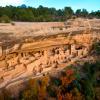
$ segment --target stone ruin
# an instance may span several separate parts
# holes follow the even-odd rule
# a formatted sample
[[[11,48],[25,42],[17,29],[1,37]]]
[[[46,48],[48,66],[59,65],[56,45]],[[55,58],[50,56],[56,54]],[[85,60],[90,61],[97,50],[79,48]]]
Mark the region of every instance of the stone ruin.
[[[79,37],[74,37],[73,41],[68,40],[65,38],[58,37],[58,38],[51,39],[39,41],[31,43],[24,43],[20,45],[16,44],[11,48],[3,50],[3,46],[1,44],[0,49],[0,83],[0,87],[2,87],[14,81],[22,79],[31,75],[35,76],[40,75],[41,75],[44,73],[51,72],[49,71],[55,70],[61,68],[61,66],[64,67],[70,62],[74,60],[74,59],[78,59],[82,57],[83,57],[88,54],[89,49],[89,45],[88,43],[84,44],[86,43],[83,41],[85,43],[81,43],[78,44],[78,40]],[[77,41],[75,44],[74,41],[75,41],[74,39],[77,39],[76,41]],[[80,42],[81,42],[81,40],[79,41]],[[19,47],[20,46],[22,47]]]

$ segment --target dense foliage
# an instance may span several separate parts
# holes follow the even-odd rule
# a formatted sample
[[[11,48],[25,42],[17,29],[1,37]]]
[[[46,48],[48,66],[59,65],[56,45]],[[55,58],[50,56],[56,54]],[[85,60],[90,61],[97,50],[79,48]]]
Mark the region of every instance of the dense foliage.
[[[99,62],[91,63],[93,64],[86,62],[82,67],[82,72],[80,73],[78,69],[76,68],[79,66],[67,66],[64,70],[60,72],[55,76],[53,76],[47,75],[40,78],[35,79],[31,79],[27,82],[26,87],[25,89],[21,91],[19,95],[18,100],[100,100],[100,95],[98,89],[100,90],[98,76],[99,78],[100,72],[100,64]],[[4,90],[0,96],[0,98],[4,98],[1,100],[16,100],[13,98],[11,98],[10,93],[9,95],[8,91]],[[84,74],[84,76],[82,75],[81,74]]]
[[[94,18],[92,17],[100,18],[100,10],[93,12],[89,13],[86,9],[79,9],[75,12],[73,11],[71,7],[66,7],[63,9],[58,9],[58,10],[54,8],[51,8],[40,6],[38,8],[28,7],[26,5],[22,5],[17,7],[12,6],[0,7],[0,22],[10,22],[10,20],[15,21],[23,21],[36,22],[55,21],[64,21],[72,17],[73,16],[81,17],[85,17]]]

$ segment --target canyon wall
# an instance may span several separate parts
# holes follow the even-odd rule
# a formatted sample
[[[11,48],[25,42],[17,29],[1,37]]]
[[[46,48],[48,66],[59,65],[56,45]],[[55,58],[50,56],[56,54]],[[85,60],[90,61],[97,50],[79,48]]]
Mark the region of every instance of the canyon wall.
[[[47,73],[54,70],[65,67],[68,63],[76,59],[79,59],[87,55],[88,55],[89,49],[89,48],[91,45],[92,39],[90,36],[90,34],[81,34],[73,36],[72,35],[71,39],[65,36],[59,36],[59,35],[55,38],[47,38],[42,40],[36,41],[29,43],[30,42],[24,43],[14,44],[14,46],[10,48],[2,49],[4,48],[2,44],[0,47],[0,60],[0,87],[2,87],[13,82],[17,80],[25,79],[26,77],[42,75],[45,73]]]

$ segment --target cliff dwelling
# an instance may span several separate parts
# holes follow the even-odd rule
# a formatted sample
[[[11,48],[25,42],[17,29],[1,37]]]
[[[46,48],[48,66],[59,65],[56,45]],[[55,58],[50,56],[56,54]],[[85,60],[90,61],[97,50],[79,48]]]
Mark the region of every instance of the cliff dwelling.
[[[73,27],[71,25],[71,27],[66,30],[64,26],[62,25],[64,28],[62,31],[62,33],[58,33],[47,35],[42,36],[30,37],[23,38],[23,37],[10,40],[12,41],[3,42],[4,40],[0,43],[0,88],[4,87],[14,82],[20,81],[24,81],[30,78],[31,77],[35,77],[44,75],[44,73],[46,74],[52,72],[50,71],[54,71],[54,72],[63,68],[72,63],[78,59],[81,59],[87,56],[89,52],[89,50],[95,37],[93,34],[94,34],[94,31],[92,31],[92,35],[89,31],[91,30],[84,31],[84,27],[83,26],[83,30],[77,31],[76,30],[76,29],[71,32],[69,32],[69,29],[71,30]],[[55,29],[56,31],[55,27],[53,32],[56,32]],[[74,28],[76,27],[77,29],[77,24]],[[57,25],[56,27],[58,27]],[[82,26],[81,27],[82,29]],[[64,32],[65,31],[67,32]],[[12,45],[9,45],[10,44]]]

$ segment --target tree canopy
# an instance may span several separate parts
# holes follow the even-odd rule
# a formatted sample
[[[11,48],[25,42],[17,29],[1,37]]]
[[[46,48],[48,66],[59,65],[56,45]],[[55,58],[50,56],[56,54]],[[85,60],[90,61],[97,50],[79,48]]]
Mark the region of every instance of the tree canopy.
[[[47,21],[45,22],[56,21],[64,21],[70,18],[72,18],[73,15],[79,17],[87,17],[92,18],[97,17],[95,18],[100,18],[100,10],[93,12],[95,11],[90,12],[90,13],[85,9],[80,9],[76,10],[76,11],[75,13],[71,7],[66,7],[63,9],[59,9],[44,7],[40,5],[38,8],[29,7],[24,4],[23,5],[15,7],[16,6],[12,6],[0,7],[0,22],[5,22],[5,18],[7,23],[8,22],[11,20],[16,21],[20,21],[35,22],[43,22]]]

